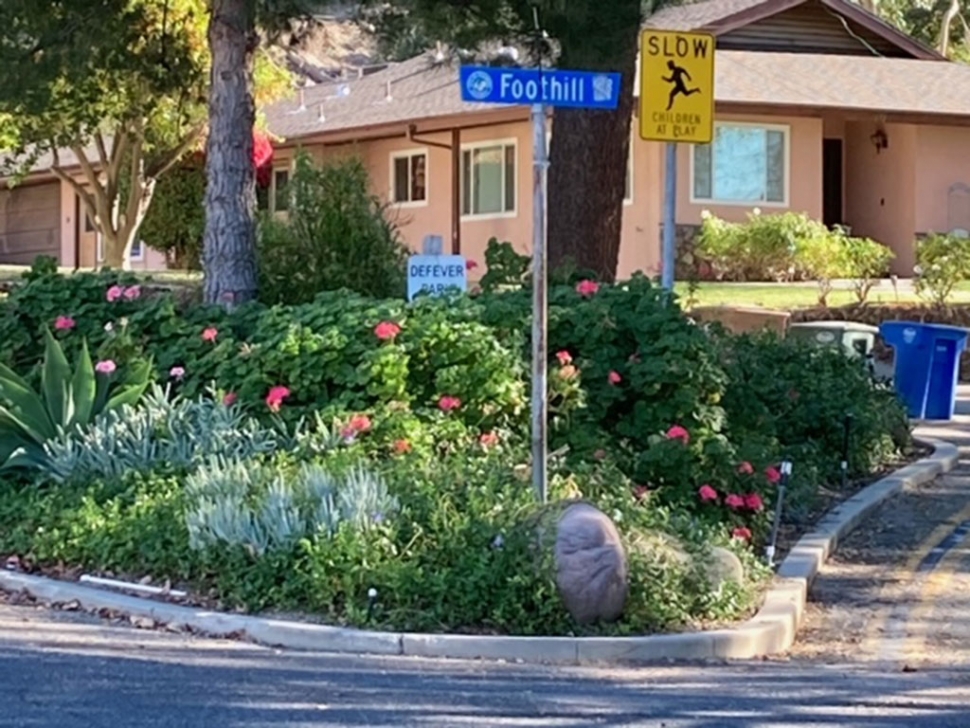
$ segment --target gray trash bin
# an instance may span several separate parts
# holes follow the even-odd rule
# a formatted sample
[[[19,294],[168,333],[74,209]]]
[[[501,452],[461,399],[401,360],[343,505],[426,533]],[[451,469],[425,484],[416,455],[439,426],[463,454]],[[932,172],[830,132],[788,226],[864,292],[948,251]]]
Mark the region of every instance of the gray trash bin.
[[[876,338],[879,334],[879,329],[875,326],[849,321],[819,321],[791,324],[788,333],[789,337],[796,338],[821,346],[841,347],[847,355],[858,357],[871,361]]]

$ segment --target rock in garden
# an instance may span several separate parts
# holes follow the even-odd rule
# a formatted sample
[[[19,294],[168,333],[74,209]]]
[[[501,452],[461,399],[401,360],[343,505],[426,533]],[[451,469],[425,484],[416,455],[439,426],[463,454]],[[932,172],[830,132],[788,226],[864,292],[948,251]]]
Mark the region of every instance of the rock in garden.
[[[594,507],[585,503],[578,503],[568,507],[559,518],[556,534],[555,549],[557,586],[566,608],[578,623],[586,624],[598,621],[614,621],[622,615],[628,592],[627,560],[619,533],[610,518]]]
[[[705,574],[712,587],[716,589],[726,582],[731,581],[741,584],[744,579],[744,567],[738,556],[726,548],[715,546],[710,551],[702,565]]]

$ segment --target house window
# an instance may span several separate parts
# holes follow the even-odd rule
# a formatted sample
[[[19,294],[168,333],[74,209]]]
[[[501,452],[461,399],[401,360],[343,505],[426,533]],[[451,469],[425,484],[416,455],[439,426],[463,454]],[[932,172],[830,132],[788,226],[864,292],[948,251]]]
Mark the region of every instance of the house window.
[[[392,202],[403,204],[416,203],[425,203],[427,199],[427,153],[423,151],[392,154],[391,158],[392,188]]]
[[[84,233],[92,233],[96,231],[96,229],[93,221],[89,214],[85,213],[84,216]]]
[[[285,169],[275,170],[273,176],[273,197],[274,207],[273,212],[284,212],[288,210],[290,206],[289,180],[290,176],[289,171]]]
[[[137,240],[131,245],[130,256],[130,260],[134,262],[142,261],[144,257],[144,244],[142,240]],[[98,264],[103,262],[105,253],[102,234],[98,233],[96,237],[96,255]]]
[[[692,146],[692,200],[729,204],[767,204],[786,205],[788,197],[788,147],[789,127],[779,126],[731,123],[717,123],[712,144]]]
[[[462,149],[462,214],[467,216],[514,215],[516,208],[516,146],[514,141],[507,142],[491,142]]]

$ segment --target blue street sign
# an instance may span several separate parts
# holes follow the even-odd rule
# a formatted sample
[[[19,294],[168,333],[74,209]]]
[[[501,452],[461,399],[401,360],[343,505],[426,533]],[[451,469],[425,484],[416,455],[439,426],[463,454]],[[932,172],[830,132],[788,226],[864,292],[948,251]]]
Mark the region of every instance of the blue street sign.
[[[567,107],[612,110],[617,109],[621,84],[621,74],[617,73],[509,68],[499,67],[463,66],[460,70],[462,101],[519,105],[529,105],[540,103],[555,107]]]

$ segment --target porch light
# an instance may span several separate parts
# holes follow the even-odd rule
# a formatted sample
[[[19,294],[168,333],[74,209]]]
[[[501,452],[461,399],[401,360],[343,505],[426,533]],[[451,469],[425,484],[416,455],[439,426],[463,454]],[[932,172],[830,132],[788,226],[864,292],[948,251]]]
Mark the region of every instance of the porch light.
[[[875,147],[878,154],[882,150],[888,148],[888,137],[885,131],[880,127],[875,133],[870,136],[871,141]]]

